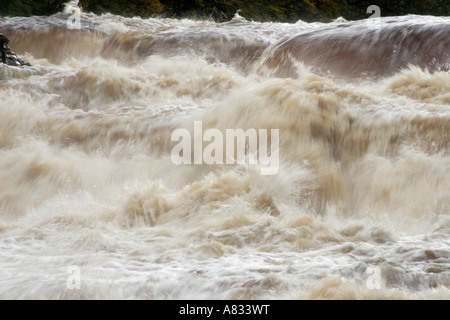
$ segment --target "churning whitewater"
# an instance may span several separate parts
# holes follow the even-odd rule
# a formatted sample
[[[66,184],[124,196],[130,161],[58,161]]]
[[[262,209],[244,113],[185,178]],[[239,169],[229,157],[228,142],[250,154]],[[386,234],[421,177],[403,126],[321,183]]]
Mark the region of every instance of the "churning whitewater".
[[[0,64],[0,299],[450,299],[450,18],[423,16],[383,17],[378,28],[368,28],[367,21],[347,21],[341,19],[328,23],[257,23],[238,16],[224,24],[205,20],[145,19],[81,13],[80,28],[68,28],[69,10],[49,17],[0,17],[0,31],[10,39],[9,47],[32,66],[13,67]],[[173,131],[181,129],[194,134],[194,123],[201,123],[203,130],[279,130],[279,167],[275,175],[262,175],[258,164],[174,163],[170,155],[177,142],[171,139]]]

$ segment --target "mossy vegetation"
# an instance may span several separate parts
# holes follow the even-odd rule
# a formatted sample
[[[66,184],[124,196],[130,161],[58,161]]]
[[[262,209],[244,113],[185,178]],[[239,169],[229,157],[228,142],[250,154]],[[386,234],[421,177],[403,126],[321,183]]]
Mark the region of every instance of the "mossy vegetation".
[[[98,13],[108,12],[125,16],[139,16],[144,18],[156,15],[179,18],[189,17],[213,19],[217,21],[226,21],[231,19],[239,9],[239,14],[249,20],[260,21],[294,22],[300,19],[306,21],[328,21],[340,17],[350,20],[364,19],[370,16],[366,11],[371,4],[380,6],[382,16],[396,16],[410,14],[445,16],[450,16],[450,0],[402,0],[396,1],[378,0],[273,0],[130,0],[79,0],[83,10]],[[50,15],[61,11],[68,0],[8,0],[0,2],[0,15],[8,16]]]

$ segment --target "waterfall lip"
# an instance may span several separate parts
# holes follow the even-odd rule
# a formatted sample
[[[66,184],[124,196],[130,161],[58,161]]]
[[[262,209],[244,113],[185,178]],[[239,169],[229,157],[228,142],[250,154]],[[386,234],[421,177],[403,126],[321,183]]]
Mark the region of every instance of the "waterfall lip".
[[[315,72],[334,75],[339,78],[381,77],[390,76],[411,65],[417,66],[430,71],[448,70],[450,59],[450,18],[411,15],[402,17],[388,17],[380,18],[379,28],[368,28],[368,20],[361,20],[349,22],[327,24],[313,30],[306,30],[298,34],[285,37],[267,49],[260,64],[268,66],[276,71],[276,75],[282,77],[296,77],[294,65],[298,61],[313,67]]]

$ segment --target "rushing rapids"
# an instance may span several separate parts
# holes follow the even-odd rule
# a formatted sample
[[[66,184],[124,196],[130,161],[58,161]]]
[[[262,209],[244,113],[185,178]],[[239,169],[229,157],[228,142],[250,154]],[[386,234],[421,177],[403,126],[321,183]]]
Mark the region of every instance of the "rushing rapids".
[[[68,12],[48,17],[0,18],[0,31],[10,39],[10,48],[33,66],[22,69],[0,64],[0,298],[225,299],[361,299],[450,299],[450,18],[415,16],[381,18],[379,29],[368,28],[365,20],[291,24],[250,22],[239,16],[226,23],[156,18],[148,19],[81,13],[80,29],[67,29]],[[254,164],[175,164],[170,157],[175,143],[170,139],[175,129],[193,130],[194,122],[201,122],[204,130],[251,129],[279,130],[279,169],[275,175],[262,175]]]

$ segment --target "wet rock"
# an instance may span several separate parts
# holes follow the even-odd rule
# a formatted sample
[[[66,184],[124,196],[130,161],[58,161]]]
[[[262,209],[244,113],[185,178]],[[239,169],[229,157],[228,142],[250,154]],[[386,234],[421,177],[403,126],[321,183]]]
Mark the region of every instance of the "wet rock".
[[[15,53],[11,51],[8,45],[9,41],[7,37],[0,33],[0,54],[1,62],[4,64],[12,66],[30,66],[30,64],[20,59]]]

